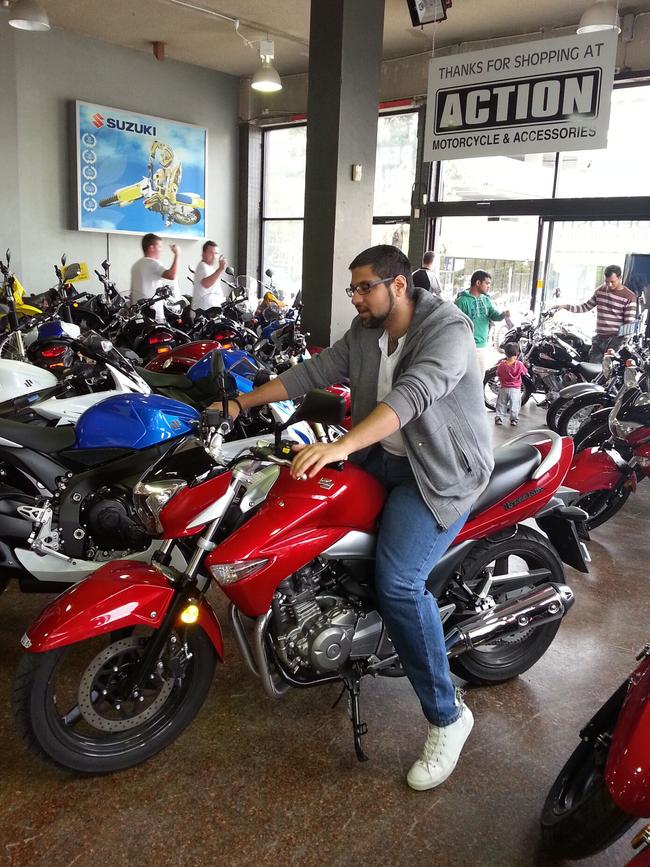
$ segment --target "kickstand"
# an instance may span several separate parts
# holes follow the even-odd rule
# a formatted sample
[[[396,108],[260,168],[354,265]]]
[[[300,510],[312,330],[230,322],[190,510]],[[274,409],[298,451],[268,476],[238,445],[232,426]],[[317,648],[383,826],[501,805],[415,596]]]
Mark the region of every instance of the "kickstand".
[[[360,679],[357,675],[350,678],[346,678],[344,682],[349,694],[350,708],[353,732],[354,744],[356,755],[359,761],[367,761],[369,757],[365,753],[362,746],[361,739],[367,733],[368,729],[367,724],[360,721]]]

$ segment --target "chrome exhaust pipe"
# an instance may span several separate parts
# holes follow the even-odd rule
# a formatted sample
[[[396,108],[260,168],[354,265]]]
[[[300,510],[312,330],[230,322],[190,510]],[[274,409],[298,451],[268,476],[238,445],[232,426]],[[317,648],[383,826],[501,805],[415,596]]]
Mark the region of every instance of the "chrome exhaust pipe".
[[[522,633],[562,618],[573,604],[574,598],[573,591],[565,584],[544,584],[513,600],[504,602],[485,612],[477,615],[454,629],[446,638],[447,655],[453,657],[471,650],[479,646],[516,633]]]

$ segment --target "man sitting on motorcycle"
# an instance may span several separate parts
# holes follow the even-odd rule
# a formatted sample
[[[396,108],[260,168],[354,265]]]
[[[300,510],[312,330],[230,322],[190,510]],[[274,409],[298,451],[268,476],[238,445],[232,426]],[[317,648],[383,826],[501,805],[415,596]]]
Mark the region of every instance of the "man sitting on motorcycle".
[[[382,514],[377,542],[375,582],[382,615],[406,673],[420,701],[430,727],[421,757],[412,766],[406,779],[411,787],[421,791],[441,784],[452,772],[473,725],[473,717],[451,680],[439,610],[424,581],[460,531],[474,502],[487,484],[494,463],[471,322],[455,305],[413,286],[410,261],[397,247],[381,245],[364,250],[351,264],[351,285],[345,288],[358,314],[347,333],[330,348],[229,404],[229,411],[235,418],[239,412],[274,401],[297,398],[314,388],[329,386],[347,377],[351,383],[353,429],[335,442],[300,447],[290,470],[294,478],[313,477],[326,465],[352,456],[385,485],[389,494]]]

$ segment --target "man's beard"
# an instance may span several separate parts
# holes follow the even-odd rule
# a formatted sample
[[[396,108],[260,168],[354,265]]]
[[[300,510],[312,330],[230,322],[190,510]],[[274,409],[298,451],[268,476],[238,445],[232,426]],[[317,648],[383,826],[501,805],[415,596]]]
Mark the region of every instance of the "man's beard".
[[[390,288],[388,288],[389,302],[388,310],[380,316],[369,316],[365,319],[361,318],[362,326],[369,329],[378,329],[384,327],[384,326],[394,307],[395,299],[394,295]]]

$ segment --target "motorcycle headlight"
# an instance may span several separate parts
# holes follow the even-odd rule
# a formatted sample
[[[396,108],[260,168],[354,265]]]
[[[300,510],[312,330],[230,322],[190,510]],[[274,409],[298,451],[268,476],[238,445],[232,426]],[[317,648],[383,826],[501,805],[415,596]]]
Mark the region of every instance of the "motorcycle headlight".
[[[265,566],[270,561],[267,559],[258,559],[256,560],[250,560],[234,561],[230,563],[216,564],[211,565],[209,568],[212,575],[220,585],[229,585],[237,582],[253,574]]]
[[[174,495],[187,486],[185,480],[174,479],[160,482],[138,482],[133,490],[133,500],[136,513],[147,530],[152,533],[161,533],[163,529],[159,519],[161,511]]]

